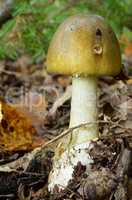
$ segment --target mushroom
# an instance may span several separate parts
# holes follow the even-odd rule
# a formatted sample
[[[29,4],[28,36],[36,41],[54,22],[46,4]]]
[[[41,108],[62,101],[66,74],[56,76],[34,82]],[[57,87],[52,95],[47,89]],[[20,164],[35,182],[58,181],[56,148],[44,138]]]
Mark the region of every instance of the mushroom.
[[[119,43],[112,29],[105,21],[102,17],[95,15],[78,15],[67,18],[60,26],[54,35],[49,47],[47,57],[47,68],[48,72],[64,74],[65,75],[72,75],[72,96],[71,105],[70,122],[69,127],[72,128],[82,124],[90,123],[90,126],[81,126],[73,131],[68,145],[64,147],[64,142],[60,145],[58,145],[53,162],[53,168],[49,177],[49,190],[53,192],[56,185],[59,190],[64,189],[72,178],[75,167],[79,162],[86,167],[86,173],[90,173],[90,167],[93,160],[88,152],[92,146],[92,140],[99,138],[98,124],[97,121],[98,116],[97,101],[97,80],[99,76],[106,75],[116,75],[120,72],[121,66],[121,57]]]

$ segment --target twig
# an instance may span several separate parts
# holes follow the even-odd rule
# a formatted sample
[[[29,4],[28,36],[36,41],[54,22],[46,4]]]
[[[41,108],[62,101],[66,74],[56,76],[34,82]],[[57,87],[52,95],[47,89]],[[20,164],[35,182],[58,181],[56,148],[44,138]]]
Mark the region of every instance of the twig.
[[[9,194],[5,195],[0,195],[0,198],[5,198],[3,199],[7,198],[6,199],[15,197],[15,195],[13,194]]]
[[[95,122],[91,123],[91,122],[79,125],[75,127],[69,129],[63,132],[59,135],[53,139],[46,143],[40,147],[35,148],[33,151],[27,154],[23,157],[18,159],[16,163],[16,161],[14,161],[8,164],[8,168],[6,165],[2,165],[0,169],[0,171],[7,171],[12,172],[15,167],[16,165],[18,169],[20,165],[21,167],[21,163],[25,163],[24,164],[23,168],[26,170],[26,168],[27,168],[30,161],[34,159],[36,155],[44,149],[57,141],[67,135],[72,133],[73,131],[77,129],[85,126],[89,126],[96,123],[103,123],[114,124],[113,122],[109,121],[100,121],[102,120]],[[120,133],[119,134],[103,136],[101,136],[97,139],[106,139],[112,137],[118,138],[119,137],[125,137],[125,135],[121,136],[123,135]],[[126,137],[132,137],[132,133],[130,136],[130,132]],[[126,129],[123,127],[126,131],[128,129]],[[26,159],[26,164],[25,162]]]
[[[0,69],[0,73],[6,73],[8,75],[14,75],[18,77],[22,76],[22,74],[18,72],[15,72],[3,69]]]
[[[111,124],[115,124],[114,122],[108,121],[107,121],[100,120],[96,122],[92,122],[81,124],[72,128],[70,128],[67,130],[63,132],[59,135],[43,145],[41,148],[45,148],[46,146],[50,145],[60,139],[72,132],[77,129],[82,127],[89,126],[96,123],[104,123]],[[114,135],[112,134],[105,136],[99,136],[99,139],[103,139],[108,138],[113,136],[116,137],[122,135],[122,133],[118,133]],[[131,128],[126,128],[118,124],[116,124],[116,125],[125,130],[132,130]],[[127,136],[132,137],[132,135],[128,134],[130,135]]]

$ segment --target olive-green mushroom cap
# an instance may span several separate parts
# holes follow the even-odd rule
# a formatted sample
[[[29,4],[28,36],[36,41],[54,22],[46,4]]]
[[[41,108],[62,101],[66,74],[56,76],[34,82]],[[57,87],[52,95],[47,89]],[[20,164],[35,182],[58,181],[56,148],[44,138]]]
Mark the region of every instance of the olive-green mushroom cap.
[[[63,74],[70,75],[81,75],[86,76],[91,75],[95,76],[106,75],[115,75],[119,73],[121,68],[121,56],[119,44],[117,39],[112,29],[105,21],[102,17],[95,15],[79,15],[70,17],[61,24],[58,29],[54,35],[52,40],[49,46],[47,57],[47,68],[48,72]]]

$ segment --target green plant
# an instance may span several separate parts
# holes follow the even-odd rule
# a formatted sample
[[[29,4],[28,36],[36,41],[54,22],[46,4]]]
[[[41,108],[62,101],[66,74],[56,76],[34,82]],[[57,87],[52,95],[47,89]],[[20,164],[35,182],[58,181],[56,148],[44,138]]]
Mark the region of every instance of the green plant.
[[[92,0],[94,1],[86,0],[27,0],[19,1],[21,0],[15,0],[13,7],[12,12],[13,19],[5,23],[2,27],[0,31],[0,46],[2,47],[0,50],[0,59],[7,58],[17,59],[15,58],[23,53],[28,54],[35,60],[42,60],[45,55],[46,55],[49,42],[57,27],[64,19],[71,15],[82,13],[92,13],[101,15],[105,17],[109,22],[117,33],[120,34],[122,30],[125,26],[130,29],[132,28],[131,22],[132,18],[132,14],[130,9],[132,6],[131,0],[124,0],[120,1],[116,0]]]

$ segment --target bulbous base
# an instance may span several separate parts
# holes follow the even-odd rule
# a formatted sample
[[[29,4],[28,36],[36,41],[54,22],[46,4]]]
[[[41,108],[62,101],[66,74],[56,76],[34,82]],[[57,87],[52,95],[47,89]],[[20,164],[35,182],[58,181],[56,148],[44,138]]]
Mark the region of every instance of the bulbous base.
[[[93,145],[90,140],[89,142],[76,145],[67,150],[63,152],[60,159],[56,161],[54,157],[54,162],[53,169],[50,173],[49,179],[49,183],[48,188],[50,192],[52,192],[54,191],[54,187],[57,186],[59,192],[60,191],[64,189],[65,189],[68,184],[68,183],[72,178],[74,170],[78,163],[79,161],[82,165],[86,166],[86,173],[88,173],[91,167],[91,165],[89,165],[93,163],[93,161],[89,154],[89,150],[93,147]]]

